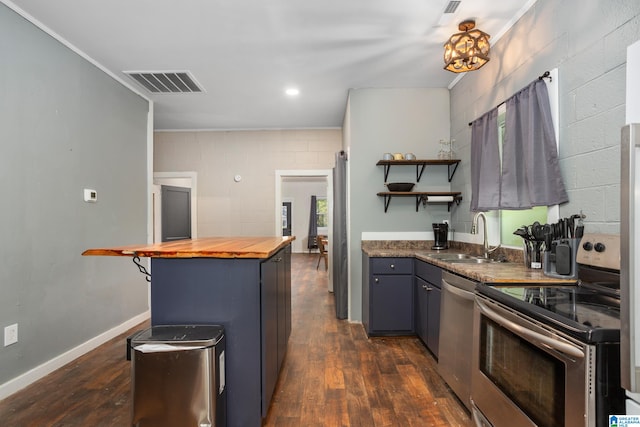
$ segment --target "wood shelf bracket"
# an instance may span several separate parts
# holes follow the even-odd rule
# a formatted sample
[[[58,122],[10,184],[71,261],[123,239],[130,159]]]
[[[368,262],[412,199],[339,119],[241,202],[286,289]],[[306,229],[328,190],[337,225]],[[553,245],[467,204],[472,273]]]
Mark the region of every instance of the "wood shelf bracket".
[[[419,183],[426,166],[426,163],[421,165],[416,165],[416,179]]]
[[[448,180],[450,183],[454,175],[459,164],[459,162],[456,162],[456,163],[448,165]],[[452,171],[452,167],[453,165],[453,169]]]

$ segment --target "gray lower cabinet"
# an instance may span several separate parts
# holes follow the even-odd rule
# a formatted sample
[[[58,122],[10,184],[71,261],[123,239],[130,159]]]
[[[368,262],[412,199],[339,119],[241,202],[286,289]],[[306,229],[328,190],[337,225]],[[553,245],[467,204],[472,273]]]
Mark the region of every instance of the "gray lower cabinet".
[[[441,298],[441,289],[442,271],[440,268],[420,260],[415,259],[415,327],[416,333],[426,346],[434,355],[437,359],[439,351],[440,312]]]
[[[363,323],[367,334],[371,336],[380,335],[414,335],[413,268],[413,258],[370,258],[363,253]]]

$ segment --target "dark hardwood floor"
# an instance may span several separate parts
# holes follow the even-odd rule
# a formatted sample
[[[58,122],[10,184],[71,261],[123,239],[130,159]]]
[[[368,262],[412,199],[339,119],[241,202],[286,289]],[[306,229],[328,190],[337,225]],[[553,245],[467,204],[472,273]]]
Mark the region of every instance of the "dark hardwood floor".
[[[292,310],[293,328],[284,365],[267,418],[262,426],[367,426],[460,426],[464,427],[473,425],[468,414],[437,373],[435,360],[418,339],[413,337],[368,339],[361,325],[336,320],[332,296],[327,290],[327,272],[316,268],[318,255],[294,254],[292,261]],[[17,393],[0,402],[0,425],[10,427],[35,426],[130,426],[130,367],[125,358],[125,338],[136,330],[149,326],[145,323],[112,340]]]

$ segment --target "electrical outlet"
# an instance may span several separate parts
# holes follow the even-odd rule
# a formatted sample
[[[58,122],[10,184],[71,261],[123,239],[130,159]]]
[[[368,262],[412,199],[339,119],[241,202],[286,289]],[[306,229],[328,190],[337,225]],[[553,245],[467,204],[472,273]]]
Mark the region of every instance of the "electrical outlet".
[[[17,324],[10,325],[4,328],[4,345],[5,347],[18,342],[18,324],[16,323]]]

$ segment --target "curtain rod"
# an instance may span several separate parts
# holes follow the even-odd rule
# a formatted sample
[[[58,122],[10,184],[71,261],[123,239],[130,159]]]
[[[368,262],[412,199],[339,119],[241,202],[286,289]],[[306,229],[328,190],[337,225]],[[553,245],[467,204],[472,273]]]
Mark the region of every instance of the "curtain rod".
[[[550,74],[550,71],[545,71],[542,75],[538,77],[539,80],[543,80],[544,78],[548,78],[551,83],[552,79],[552,78]]]
[[[550,71],[545,71],[543,74],[538,77],[538,80],[542,80],[546,78],[548,78],[550,82],[552,81],[552,77],[551,76]],[[498,108],[506,102],[507,101],[503,101],[494,108]],[[468,126],[472,126],[472,122],[470,122],[469,121]]]

